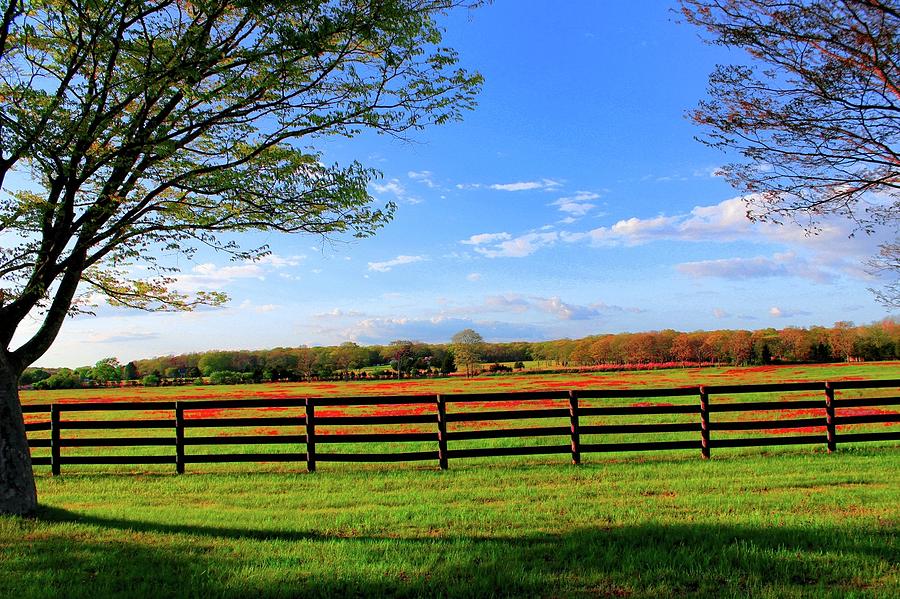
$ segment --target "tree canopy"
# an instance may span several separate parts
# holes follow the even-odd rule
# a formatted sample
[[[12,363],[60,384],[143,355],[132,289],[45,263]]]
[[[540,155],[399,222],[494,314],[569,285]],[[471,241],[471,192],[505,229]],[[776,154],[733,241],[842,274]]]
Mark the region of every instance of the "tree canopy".
[[[398,137],[426,126],[456,120],[472,106],[482,78],[459,67],[456,51],[443,46],[438,17],[448,9],[474,4],[465,0],[293,0],[272,2],[207,0],[126,0],[108,1],[8,0],[0,4],[0,364],[0,439],[13,445],[0,447],[0,511],[22,511],[15,498],[30,493],[21,472],[31,472],[14,384],[25,367],[48,350],[68,313],[87,309],[85,292],[102,295],[112,304],[152,310],[188,310],[200,304],[220,304],[227,298],[216,292],[187,295],[173,287],[179,261],[208,246],[243,261],[264,257],[267,246],[244,247],[241,234],[254,231],[370,236],[392,217],[394,205],[375,206],[366,186],[379,173],[361,163],[329,164],[322,157],[320,142],[327,136],[351,137],[367,129]],[[38,317],[39,328],[16,347],[11,346],[22,321]]]
[[[467,377],[477,372],[479,364],[482,358],[482,354],[484,347],[484,341],[481,335],[472,329],[465,329],[453,335],[451,342],[451,346],[453,350],[454,358],[457,365],[464,367]]]
[[[77,287],[99,292],[116,304],[149,309],[188,309],[199,303],[219,303],[225,298],[215,293],[186,296],[172,289],[172,264],[164,264],[151,249],[190,255],[200,247],[214,247],[242,260],[264,255],[266,247],[241,248],[231,234],[257,230],[370,236],[392,216],[393,205],[374,207],[366,186],[377,173],[361,164],[327,165],[313,144],[324,136],[352,136],[366,128],[397,136],[426,125],[457,119],[472,103],[481,78],[456,67],[456,53],[440,46],[441,32],[434,19],[440,11],[459,3],[451,0],[385,0],[377,2],[198,2],[125,0],[116,2],[7,2],[0,30],[0,178],[5,187],[0,206],[2,296],[0,318],[4,350],[21,318],[37,308],[45,307],[44,329],[9,357],[26,365],[46,350],[65,312],[78,308]],[[15,171],[30,177],[33,184],[11,188],[9,177]]]
[[[722,170],[733,185],[746,192],[750,218],[797,221],[814,231],[825,215],[836,214],[853,220],[858,230],[870,232],[882,227],[895,234],[900,217],[900,5],[894,0],[681,0],[682,10],[688,22],[706,29],[713,44],[746,50],[749,60],[739,64],[719,65],[709,78],[709,95],[690,116],[706,129],[705,143],[741,154],[747,161],[726,165]],[[873,267],[900,277],[898,244],[887,243]],[[879,295],[888,306],[900,303],[896,285],[889,284]]]

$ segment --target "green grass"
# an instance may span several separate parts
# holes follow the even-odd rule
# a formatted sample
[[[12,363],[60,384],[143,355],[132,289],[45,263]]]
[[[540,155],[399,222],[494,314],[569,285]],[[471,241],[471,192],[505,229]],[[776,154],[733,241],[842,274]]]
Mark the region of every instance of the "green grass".
[[[900,451],[881,449],[819,453],[744,454],[703,462],[691,458],[598,462],[579,467],[550,463],[495,462],[440,471],[415,468],[364,468],[309,474],[272,467],[268,474],[215,470],[182,476],[80,474],[38,478],[43,507],[36,519],[0,518],[0,596],[29,597],[183,596],[276,597],[311,596],[540,596],[891,597],[900,594],[900,500]]]
[[[173,466],[64,466],[62,477],[51,478],[47,468],[37,468],[42,511],[33,519],[0,517],[0,597],[223,596],[227,597],[362,596],[529,596],[900,597],[900,445],[887,443],[839,447],[837,454],[826,454],[823,447],[713,450],[713,461],[700,461],[697,451],[583,455],[583,466],[568,465],[569,456],[451,460],[449,471],[438,471],[436,463],[375,465],[320,463],[317,474],[306,474],[303,464],[188,465],[188,475],[175,476]],[[459,387],[469,391],[514,390],[572,386],[616,388],[859,378],[898,378],[897,364],[678,371],[439,380],[363,383],[108,390],[23,394],[25,403],[96,398],[167,399],[207,396],[242,397],[448,392]],[[434,450],[434,444],[383,444],[379,446],[319,445],[319,451],[381,451]],[[564,437],[450,443],[452,447],[569,442]],[[65,453],[168,453],[169,448],[65,449]],[[790,400],[791,394],[716,397],[714,401]],[[567,419],[494,423],[496,427],[565,425]],[[694,415],[639,417],[640,422],[691,421]],[[260,451],[260,447],[227,446],[203,451]],[[236,430],[196,429],[192,434],[235,434]],[[627,417],[597,418],[591,423],[628,422]],[[877,424],[858,426],[857,430],[897,430]],[[696,438],[694,434],[674,433],[656,439]],[[98,412],[78,414],[78,419],[114,416]],[[149,413],[118,413],[114,417],[155,417]],[[690,397],[665,399],[671,403],[697,402]],[[277,451],[303,451],[303,446],[284,446]],[[134,436],[172,433],[136,430]],[[626,440],[607,436],[581,442]],[[491,408],[461,404],[452,410]],[[736,432],[734,437],[770,433]]]

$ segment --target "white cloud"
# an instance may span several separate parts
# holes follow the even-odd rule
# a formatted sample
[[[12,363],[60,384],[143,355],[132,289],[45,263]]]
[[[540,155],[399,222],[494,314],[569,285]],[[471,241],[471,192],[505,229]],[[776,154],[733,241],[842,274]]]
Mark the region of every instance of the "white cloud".
[[[104,333],[93,333],[82,338],[87,342],[101,344],[106,343],[131,343],[140,342],[158,339],[161,335],[155,332],[132,330],[124,331]]]
[[[271,266],[277,269],[293,266],[297,266],[308,257],[304,255],[282,256],[273,253],[262,257],[255,261],[258,264]]]
[[[488,186],[490,189],[510,192],[534,190],[554,189],[561,186],[560,182],[550,179],[543,179],[539,180],[506,183],[496,183]]]
[[[482,275],[480,273],[474,272],[467,275],[466,279],[471,282],[476,282],[481,280],[482,279]]]
[[[553,315],[562,320],[588,320],[602,316],[602,311],[599,307],[589,306],[582,306],[563,302],[559,297],[552,297],[550,298],[537,300],[536,305],[539,309]]]
[[[773,257],[733,258],[683,263],[676,266],[677,270],[694,277],[713,277],[729,279],[746,279],[785,276],[790,276],[808,279],[817,282],[829,282],[834,279],[834,273],[799,257],[793,252],[773,254]]]
[[[251,310],[257,313],[266,313],[275,311],[281,307],[275,304],[265,304],[259,305],[254,303],[249,299],[244,301],[237,307],[241,310]]]
[[[519,258],[529,256],[541,248],[547,246],[552,245],[560,238],[557,232],[549,232],[547,233],[529,233],[516,238],[511,239],[500,242],[489,248],[485,247],[476,247],[475,250],[479,253],[489,258],[508,257],[514,257]]]
[[[600,198],[599,194],[593,192],[579,191],[573,196],[562,197],[549,205],[557,206],[560,211],[571,215],[567,218],[580,217],[585,215],[597,206],[590,201]]]
[[[344,310],[339,308],[335,308],[327,312],[315,314],[313,318],[320,319],[330,319],[353,318],[357,318],[366,316],[365,313],[354,310]]]
[[[720,308],[716,308],[713,310],[713,314],[716,319],[721,319],[729,316],[731,315],[727,312]]]
[[[183,274],[176,277],[176,282],[171,286],[176,290],[184,292],[192,292],[211,289],[219,290],[240,279],[250,279],[265,280],[265,271],[261,264],[246,262],[238,265],[226,266],[218,266],[212,263],[204,263],[194,266],[191,270],[191,274]]]
[[[787,318],[795,316],[801,316],[811,314],[808,311],[800,310],[783,309],[776,306],[772,306],[769,311],[769,315],[775,318]]]
[[[421,171],[410,171],[406,174],[409,178],[417,182],[425,185],[429,188],[433,188],[437,187],[433,180],[433,176],[432,172],[427,170]]]
[[[524,296],[517,294],[487,295],[482,303],[472,305],[450,306],[440,312],[442,316],[457,317],[461,316],[477,318],[492,314],[516,314],[537,313],[550,315],[559,320],[585,320],[601,318],[606,314],[624,312],[639,313],[643,311],[635,308],[626,308],[599,302],[583,305],[568,303],[558,297]],[[534,320],[535,316],[531,316],[528,320]]]
[[[394,178],[384,183],[373,183],[372,188],[379,194],[391,194],[400,202],[408,204],[418,204],[423,201],[419,198],[409,194],[406,189],[398,179]]]
[[[481,245],[511,239],[511,234],[504,232],[499,233],[485,233],[472,235],[466,240],[459,241],[460,243],[470,245]]]
[[[524,313],[531,307],[531,303],[527,300],[516,294],[511,294],[507,295],[494,295],[486,297],[484,305],[475,309],[475,311],[482,311]]]
[[[379,262],[368,262],[368,269],[372,271],[383,272],[389,272],[393,267],[426,261],[428,257],[417,255],[418,256],[400,255],[395,258],[390,260]]]
[[[839,271],[857,278],[868,278],[860,265],[866,257],[876,254],[879,245],[890,241],[891,231],[882,230],[873,235],[858,234],[852,237],[853,227],[851,221],[832,215],[823,217],[814,233],[793,223],[782,225],[769,222],[753,222],[747,216],[747,205],[745,198],[737,197],[709,206],[696,206],[688,213],[678,215],[623,219],[610,226],[601,227],[585,232],[561,232],[560,240],[571,243],[587,241],[596,246],[631,246],[660,241],[680,241],[714,243],[741,241],[782,245],[807,256],[805,265],[796,257],[791,264],[774,264],[758,258],[750,259],[741,264],[720,261],[705,264],[703,269],[695,265],[684,268],[698,270],[727,269],[741,267],[747,274],[754,270],[760,277],[767,270],[772,274],[787,271],[794,275],[816,280],[826,280]],[[755,201],[751,195],[746,200]]]

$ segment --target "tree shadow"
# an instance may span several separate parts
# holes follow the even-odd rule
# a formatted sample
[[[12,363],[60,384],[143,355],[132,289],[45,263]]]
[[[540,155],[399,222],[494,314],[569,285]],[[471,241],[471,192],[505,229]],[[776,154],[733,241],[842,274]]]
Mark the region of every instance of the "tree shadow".
[[[6,562],[19,597],[40,596],[197,596],[256,597],[337,596],[450,596],[664,596],[669,595],[740,596],[760,594],[819,596],[865,590],[875,580],[895,581],[900,555],[895,528],[870,529],[841,526],[822,528],[736,526],[687,522],[671,525],[652,523],[587,527],[560,534],[536,534],[524,536],[474,535],[430,536],[426,534],[329,535],[314,531],[257,530],[228,526],[185,525],[104,517],[45,507],[36,516],[34,535],[27,535]],[[0,581],[0,595],[11,590]]]

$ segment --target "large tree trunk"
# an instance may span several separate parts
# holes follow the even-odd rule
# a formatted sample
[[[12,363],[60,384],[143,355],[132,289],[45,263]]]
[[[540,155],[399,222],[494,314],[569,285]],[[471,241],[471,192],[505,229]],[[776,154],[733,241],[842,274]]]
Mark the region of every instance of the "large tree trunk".
[[[9,514],[24,515],[33,512],[37,506],[37,496],[23,415],[18,396],[18,384],[19,374],[0,354],[0,514]]]

